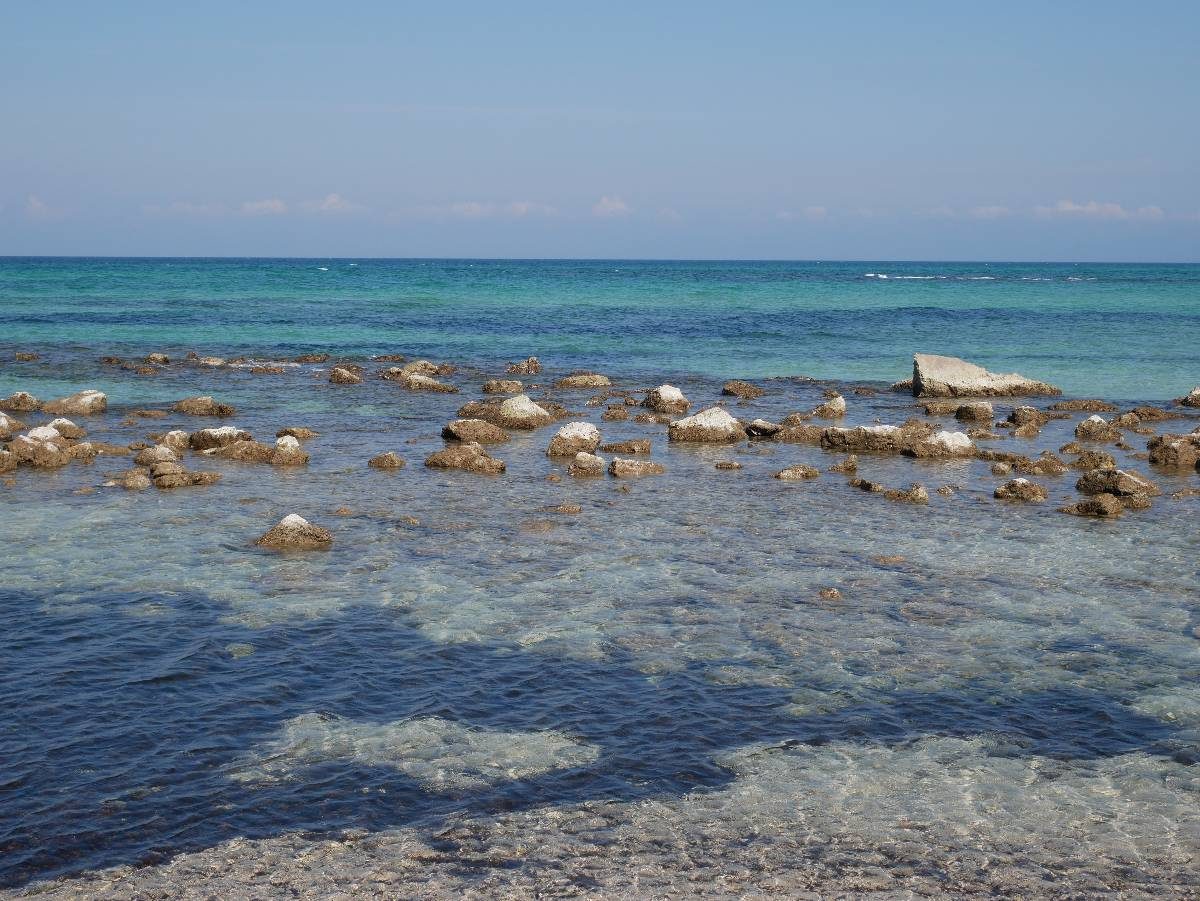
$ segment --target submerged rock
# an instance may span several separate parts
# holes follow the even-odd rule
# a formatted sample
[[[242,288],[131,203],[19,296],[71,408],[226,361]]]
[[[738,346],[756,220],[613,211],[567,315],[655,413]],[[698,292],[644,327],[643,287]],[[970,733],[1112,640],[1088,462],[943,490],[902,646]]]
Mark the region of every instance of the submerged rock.
[[[232,406],[219,403],[211,396],[198,396],[184,399],[174,404],[172,409],[176,412],[187,415],[202,416],[212,416],[224,418],[235,415],[236,409]]]
[[[107,407],[107,396],[102,392],[92,389],[88,389],[63,398],[45,402],[42,406],[43,411],[50,414],[67,416],[76,415],[90,416],[103,414]]]
[[[628,409],[624,404],[612,405],[607,408],[601,416],[601,420],[609,422],[618,421],[627,421],[630,417]]]
[[[573,457],[580,452],[593,452],[599,444],[601,439],[600,432],[593,424],[585,422],[572,422],[561,427],[556,435],[552,438],[547,451],[548,455],[554,457]]]
[[[503,473],[506,467],[504,462],[491,457],[479,443],[469,441],[449,446],[428,456],[424,462],[425,467],[440,469],[454,469],[479,474],[493,475]]]
[[[368,462],[368,466],[372,468],[384,470],[398,470],[406,467],[406,461],[394,452],[390,451],[378,455],[372,458]]]
[[[627,477],[638,477],[665,473],[665,467],[661,464],[655,462],[620,458],[615,457],[609,465],[608,470],[611,476],[620,478]]]
[[[335,367],[330,372],[328,381],[333,384],[348,385],[355,385],[362,384],[363,380],[362,376],[348,369],[340,367]]]
[[[576,389],[607,387],[611,385],[610,379],[606,376],[592,372],[577,372],[569,375],[555,382],[555,388],[567,390]]]
[[[443,439],[451,441],[468,441],[483,444],[497,444],[506,442],[510,440],[509,434],[500,427],[482,419],[457,419],[447,424],[442,430],[441,435]]]
[[[691,404],[677,387],[665,383],[648,392],[642,405],[658,413],[672,413],[677,414],[685,412]]]
[[[852,454],[841,461],[829,467],[827,471],[833,473],[853,474],[857,472],[858,466],[858,459],[856,455]]]
[[[651,452],[651,441],[647,439],[634,439],[624,441],[605,444],[600,446],[600,450],[607,453],[634,455],[649,455]]]
[[[745,431],[737,419],[720,407],[711,407],[690,417],[671,422],[668,428],[668,437],[670,441],[685,442],[722,442],[739,441],[746,437]]]
[[[299,364],[318,364],[327,362],[330,354],[321,352],[314,352],[299,355],[293,358],[293,362]]]
[[[722,388],[722,394],[729,396],[734,396],[744,400],[762,397],[766,393],[764,389],[742,380],[732,380],[725,383]]]
[[[744,467],[740,462],[734,461],[719,461],[714,465],[716,470],[727,471],[733,471],[740,470]]]
[[[820,473],[818,469],[804,464],[797,464],[777,472],[774,476],[775,479],[786,481],[796,481],[813,479],[819,477]]]
[[[915,396],[926,397],[1047,395],[1060,395],[1062,390],[1046,383],[1030,379],[1016,373],[997,374],[959,358],[928,354],[914,353],[912,392]]]
[[[279,550],[313,550],[329,548],[333,542],[332,532],[313,524],[297,514],[290,514],[282,519],[279,523],[258,538],[254,543],[259,546]]]
[[[1015,478],[997,487],[994,492],[994,497],[998,499],[1035,503],[1046,501],[1048,497],[1048,492],[1043,486],[1024,478]]]
[[[521,381],[513,379],[490,379],[485,381],[482,387],[482,391],[486,394],[512,394],[521,393],[524,387]]]
[[[585,452],[581,452],[576,454],[568,469],[568,474],[575,477],[596,476],[602,476],[605,471],[605,461],[598,456]]]
[[[1052,403],[1049,409],[1053,411],[1072,412],[1087,412],[1092,413],[1113,412],[1118,409],[1114,404],[1098,399],[1071,399]]]
[[[144,359],[145,363],[154,365],[165,366],[170,364],[170,359],[167,354],[159,352],[153,352],[148,354]]]

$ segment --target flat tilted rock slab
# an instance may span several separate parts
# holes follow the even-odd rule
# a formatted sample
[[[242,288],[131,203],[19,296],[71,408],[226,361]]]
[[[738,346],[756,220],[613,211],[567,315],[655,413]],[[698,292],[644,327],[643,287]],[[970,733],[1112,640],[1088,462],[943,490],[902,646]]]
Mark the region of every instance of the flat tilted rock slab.
[[[925,397],[1055,395],[1062,394],[1060,389],[1050,384],[1027,378],[1017,373],[997,374],[958,358],[918,353],[914,355],[912,389],[914,396]]]

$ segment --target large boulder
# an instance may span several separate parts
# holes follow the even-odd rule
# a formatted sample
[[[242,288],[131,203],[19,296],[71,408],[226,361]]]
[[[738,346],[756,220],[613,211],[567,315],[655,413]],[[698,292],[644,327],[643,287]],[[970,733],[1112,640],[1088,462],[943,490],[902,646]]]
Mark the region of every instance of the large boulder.
[[[918,353],[914,354],[912,392],[914,396],[923,397],[1053,395],[1062,394],[1060,389],[1047,383],[1030,379],[1016,373],[1000,374],[990,372],[982,367],[954,357]]]
[[[297,514],[290,514],[256,540],[255,545],[277,550],[313,550],[329,548],[333,542],[333,536],[328,530],[313,524]]]
[[[561,427],[557,433],[552,439],[547,450],[548,455],[554,457],[572,457],[581,452],[592,453],[600,443],[601,437],[600,432],[593,424],[585,422],[571,422]]]
[[[670,441],[683,442],[722,442],[739,441],[746,437],[745,430],[736,418],[720,407],[711,407],[692,416],[671,422],[668,427],[668,437]]]
[[[482,419],[457,419],[443,427],[441,435],[443,439],[450,441],[467,441],[482,444],[497,444],[506,442],[510,440],[509,434],[497,425]]]
[[[555,382],[555,387],[559,389],[591,389],[611,386],[611,380],[606,376],[592,372],[578,372],[569,375]]]
[[[648,391],[642,405],[658,413],[670,413],[677,414],[685,412],[691,404],[677,387],[668,384],[664,384]]]
[[[174,404],[172,408],[175,412],[187,415],[202,416],[212,416],[224,418],[235,414],[236,410],[233,406],[219,403],[211,396],[198,396],[184,399]]]
[[[440,469],[455,469],[473,473],[493,475],[503,473],[506,467],[503,461],[490,457],[481,445],[475,442],[462,442],[433,453],[425,461],[425,467]]]
[[[19,391],[14,393],[7,398],[0,400],[0,410],[12,412],[36,412],[41,406],[41,402],[34,396],[27,392]]]
[[[48,414],[65,416],[78,415],[99,415],[105,412],[107,405],[107,398],[105,394],[96,390],[88,389],[66,397],[45,402],[42,406],[42,410]]]

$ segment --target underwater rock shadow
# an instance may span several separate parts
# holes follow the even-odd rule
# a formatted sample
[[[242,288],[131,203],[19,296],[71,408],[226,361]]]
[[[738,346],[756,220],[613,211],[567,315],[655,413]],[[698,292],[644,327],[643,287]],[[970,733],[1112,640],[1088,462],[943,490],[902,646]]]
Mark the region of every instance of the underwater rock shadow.
[[[597,800],[627,801],[724,787],[735,777],[714,761],[723,753],[749,744],[820,745],[832,742],[896,745],[924,736],[1004,736],[1003,754],[1090,759],[1141,750],[1167,755],[1171,728],[1106,696],[1071,689],[1013,696],[991,685],[944,693],[891,692],[832,713],[797,717],[783,712],[792,689],[713,684],[700,667],[651,677],[623,659],[601,662],[564,659],[497,646],[432,643],[396,609],[357,606],[343,616],[286,624],[259,631],[220,623],[225,606],[198,594],[143,598],[169,607],[160,618],[128,617],[129,596],[96,595],[89,606],[54,613],[42,606],[53,597],[0,591],[0,624],[22,615],[0,634],[0,672],[8,672],[0,756],[10,773],[0,777],[0,887],[120,864],[145,864],[242,836],[261,838],[294,831],[324,834],[351,828],[378,830],[433,821],[464,810],[482,813]],[[387,723],[431,716],[470,727],[513,732],[559,731],[600,751],[593,762],[465,791],[438,792],[396,769],[334,758],[302,767],[295,778],[251,785],[230,778],[239,761],[271,742],[289,720],[315,712],[360,722]],[[254,644],[255,653],[237,659],[223,649],[234,641]]]

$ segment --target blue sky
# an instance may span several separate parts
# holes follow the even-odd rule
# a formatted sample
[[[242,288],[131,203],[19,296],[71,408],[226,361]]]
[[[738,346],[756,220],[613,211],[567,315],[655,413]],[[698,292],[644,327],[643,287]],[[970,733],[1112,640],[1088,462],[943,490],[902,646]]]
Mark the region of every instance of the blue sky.
[[[0,33],[0,254],[41,254],[935,259],[1200,260],[1200,3],[881,3],[247,3],[186,4],[140,2],[9,4]]]

